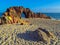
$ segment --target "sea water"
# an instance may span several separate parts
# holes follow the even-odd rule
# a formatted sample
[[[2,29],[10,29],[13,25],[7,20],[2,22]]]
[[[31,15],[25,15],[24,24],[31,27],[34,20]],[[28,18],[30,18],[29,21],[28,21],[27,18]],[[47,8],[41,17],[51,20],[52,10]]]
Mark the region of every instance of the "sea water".
[[[45,14],[48,16],[49,16],[53,19],[60,20],[60,13],[42,13]],[[25,16],[23,13],[22,15],[23,19]],[[1,17],[3,13],[0,13],[0,17]]]

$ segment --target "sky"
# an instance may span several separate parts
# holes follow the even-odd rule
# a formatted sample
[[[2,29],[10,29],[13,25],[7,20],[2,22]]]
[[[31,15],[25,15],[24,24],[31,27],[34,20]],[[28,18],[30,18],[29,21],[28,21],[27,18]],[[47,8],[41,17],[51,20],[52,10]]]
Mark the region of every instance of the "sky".
[[[33,12],[48,12],[52,13],[50,12],[60,13],[60,0],[0,0],[0,12],[2,12],[6,11],[7,8],[14,6],[22,6],[26,8],[30,8]]]

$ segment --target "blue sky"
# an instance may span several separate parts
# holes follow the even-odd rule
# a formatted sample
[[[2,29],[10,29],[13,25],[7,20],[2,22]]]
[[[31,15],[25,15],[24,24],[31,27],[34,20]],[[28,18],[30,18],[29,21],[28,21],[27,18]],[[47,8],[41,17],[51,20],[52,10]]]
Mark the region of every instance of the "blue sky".
[[[0,12],[2,12],[6,11],[6,9],[12,6],[22,6],[26,8],[30,8],[32,11],[37,12],[60,12],[60,0],[0,0]]]

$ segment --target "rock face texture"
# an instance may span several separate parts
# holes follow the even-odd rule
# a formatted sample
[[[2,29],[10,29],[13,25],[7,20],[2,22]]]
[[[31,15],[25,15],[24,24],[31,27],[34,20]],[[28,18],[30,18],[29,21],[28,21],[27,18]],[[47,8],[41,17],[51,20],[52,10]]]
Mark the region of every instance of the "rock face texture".
[[[53,45],[56,45],[57,41],[58,43],[58,38],[51,32],[46,30],[46,29],[39,28],[32,33],[35,33],[34,36],[34,38],[37,38],[39,42],[40,41],[44,41],[43,42],[48,44],[46,45],[50,45],[52,41]]]
[[[51,17],[47,16],[44,14],[40,13],[36,13],[32,12],[29,8],[25,8],[21,6],[19,7],[12,7],[8,8],[4,14],[2,15],[7,16],[5,15],[13,16],[11,15],[17,16],[21,18],[22,14],[22,12],[25,16],[25,18],[40,18],[51,19]]]
[[[4,12],[0,22],[4,24],[5,22],[5,24],[8,23],[6,24],[18,23],[18,22],[21,23],[26,22],[23,24],[25,24],[28,22],[21,20],[22,16],[23,13],[25,16],[25,18],[40,18],[51,19],[51,17],[47,16],[44,14],[40,13],[36,13],[32,12],[29,8],[25,8],[21,6],[19,7],[11,7],[7,9],[5,13]]]

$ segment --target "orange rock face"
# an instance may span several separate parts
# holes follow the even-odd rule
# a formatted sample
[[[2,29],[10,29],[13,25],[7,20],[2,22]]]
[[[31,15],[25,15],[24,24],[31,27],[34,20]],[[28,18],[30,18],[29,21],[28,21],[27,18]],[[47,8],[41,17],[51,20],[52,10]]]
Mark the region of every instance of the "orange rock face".
[[[7,15],[12,16],[10,15],[19,16],[17,17],[21,18],[21,14],[24,13],[26,19],[27,18],[41,18],[52,19],[44,14],[38,13],[36,13],[32,12],[29,8],[25,8],[21,6],[19,7],[11,7],[5,11],[7,12],[4,13],[4,15]]]
[[[45,18],[45,19],[52,19],[44,14],[41,13],[35,13],[31,11],[29,8],[25,8],[21,6],[20,7],[11,7],[7,9],[6,12],[3,14],[3,16],[2,16],[2,22],[6,23],[9,22],[9,23],[18,23],[19,22],[23,23],[24,21],[21,22],[21,20],[20,19],[22,18],[22,12],[25,15],[25,18]],[[9,19],[10,16],[10,19],[12,19],[12,20],[6,21],[7,19]],[[24,24],[29,24],[27,23],[26,20]],[[7,19],[6,18],[7,17]],[[8,17],[7,16],[8,16]]]

